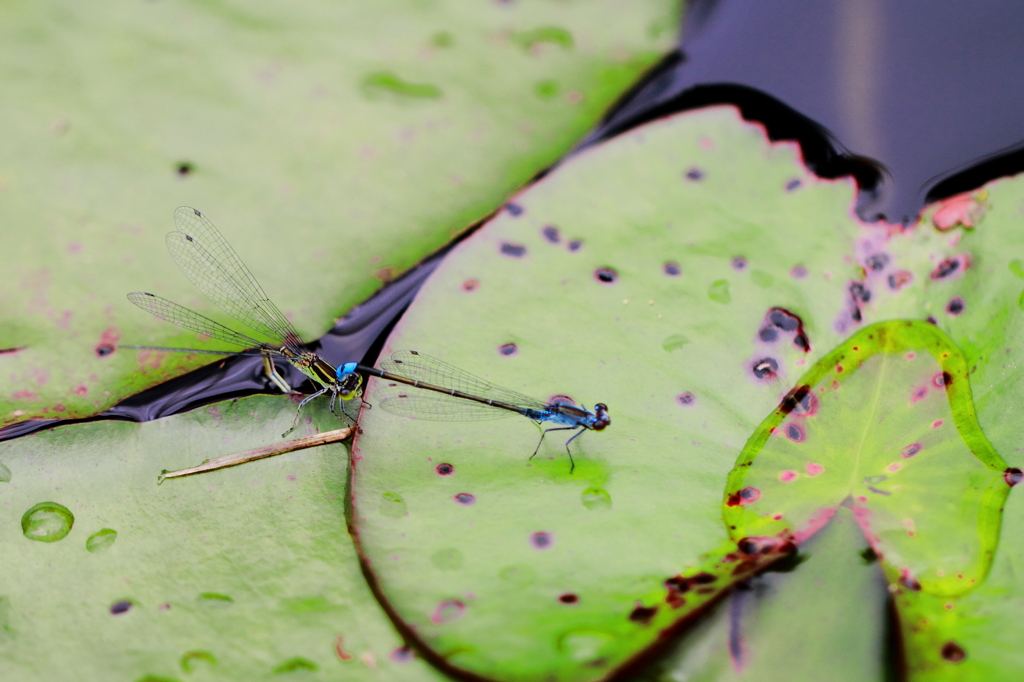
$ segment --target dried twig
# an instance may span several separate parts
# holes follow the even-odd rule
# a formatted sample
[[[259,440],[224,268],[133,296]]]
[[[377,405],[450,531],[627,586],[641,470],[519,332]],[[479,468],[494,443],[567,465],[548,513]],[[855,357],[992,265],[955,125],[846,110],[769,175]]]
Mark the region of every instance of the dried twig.
[[[297,439],[287,441],[209,460],[195,467],[173,471],[164,470],[158,477],[158,485],[167,479],[181,477],[208,472],[233,466],[298,450],[340,441],[349,437],[353,429],[348,427]]]

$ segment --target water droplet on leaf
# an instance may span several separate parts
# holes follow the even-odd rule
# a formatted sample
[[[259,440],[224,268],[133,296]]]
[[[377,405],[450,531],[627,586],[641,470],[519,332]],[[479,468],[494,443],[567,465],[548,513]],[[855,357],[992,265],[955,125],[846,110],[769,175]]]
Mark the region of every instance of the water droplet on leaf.
[[[54,502],[43,502],[32,507],[22,516],[21,525],[25,537],[29,539],[44,542],[56,542],[66,537],[73,527],[74,516],[67,508]]]

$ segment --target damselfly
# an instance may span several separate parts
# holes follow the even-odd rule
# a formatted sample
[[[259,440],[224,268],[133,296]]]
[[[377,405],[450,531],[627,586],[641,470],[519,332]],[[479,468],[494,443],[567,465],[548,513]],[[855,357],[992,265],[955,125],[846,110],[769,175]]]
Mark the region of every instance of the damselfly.
[[[345,409],[345,403],[362,395],[362,376],[352,372],[342,373],[305,347],[291,323],[269,298],[232,248],[209,220],[197,210],[189,207],[179,207],[174,214],[177,230],[167,233],[166,242],[170,253],[181,270],[204,295],[235,319],[273,342],[262,342],[227,327],[183,306],[147,292],[128,293],[129,301],[159,318],[203,335],[246,349],[252,349],[262,356],[267,377],[283,392],[290,393],[292,389],[274,367],[272,358],[281,356],[321,388],[300,402],[292,427],[281,436],[286,436],[296,427],[303,406],[324,393],[331,392],[330,410],[337,416],[334,405],[340,397],[342,413],[351,420]],[[224,355],[243,354],[234,352],[143,346],[119,346],[127,348]]]
[[[570,474],[574,469],[574,462],[568,445],[586,430],[601,431],[611,424],[607,406],[602,403],[595,404],[593,412],[562,395],[546,402],[500,387],[439,360],[415,351],[394,352],[389,359],[378,362],[379,367],[369,367],[356,363],[346,363],[337,369],[339,381],[346,381],[349,375],[359,372],[386,380],[384,385],[375,391],[374,403],[392,414],[436,421],[488,420],[519,414],[539,423],[546,422],[559,425],[543,431],[531,459],[537,454],[546,434],[553,431],[572,430],[576,432],[564,443],[571,463]]]

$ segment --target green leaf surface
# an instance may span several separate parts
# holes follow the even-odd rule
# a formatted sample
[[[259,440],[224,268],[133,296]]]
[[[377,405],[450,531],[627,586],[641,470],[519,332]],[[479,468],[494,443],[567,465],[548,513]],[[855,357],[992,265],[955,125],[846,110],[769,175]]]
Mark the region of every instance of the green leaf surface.
[[[507,194],[565,153],[627,87],[672,44],[671,25],[679,10],[672,0],[515,3],[401,0],[382,2],[144,2],[117,0],[103,4],[11,2],[0,9],[0,79],[8,105],[0,113],[7,140],[0,150],[0,220],[5,271],[0,288],[0,371],[7,380],[0,396],[0,425],[36,418],[68,418],[96,414],[129,395],[209,362],[211,357],[112,350],[117,344],[198,347],[202,340],[133,309],[123,298],[128,291],[149,290],[226,321],[178,272],[162,244],[175,206],[194,205],[212,217],[275,301],[308,340],[327,330],[334,319],[504,201]]]
[[[980,430],[970,393],[968,368],[964,356],[945,334],[927,322],[894,321],[867,326],[820,360],[798,381],[798,386],[752,435],[731,473],[726,489],[723,516],[733,539],[740,543],[746,538],[786,538],[798,543],[816,532],[848,499],[875,552],[898,574],[901,585],[941,596],[961,596],[985,579],[998,543],[1002,509],[1010,489],[1004,473],[1008,467]]]
[[[607,403],[613,423],[601,433],[585,433],[573,443],[576,468],[571,475],[559,433],[550,434],[531,462],[538,432],[521,418],[493,422],[441,423],[364,409],[353,459],[353,519],[361,552],[389,604],[450,665],[498,680],[590,680],[603,678],[659,642],[665,629],[684,626],[733,585],[759,572],[811,537],[842,502],[856,508],[870,541],[883,553],[885,575],[897,601],[907,660],[936,651],[903,596],[975,600],[996,547],[1001,509],[1008,488],[1001,472],[1019,442],[1021,391],[1014,355],[1024,350],[1018,299],[1024,286],[1010,264],[1024,254],[1024,234],[1014,227],[1024,206],[1020,180],[1001,180],[967,201],[949,225],[950,205],[936,206],[909,227],[862,223],[853,216],[853,182],[821,180],[806,172],[795,144],[769,144],[760,127],[742,122],[734,109],[720,107],[659,120],[573,158],[513,200],[515,205],[457,247],[430,279],[386,343],[385,352],[413,348],[540,400],[565,394],[584,404]],[[790,447],[775,434],[750,471],[776,505],[765,518],[739,507],[737,523],[723,523],[723,501],[749,485],[727,487],[726,480],[790,393],[806,383],[829,390],[830,354],[848,352],[870,325],[888,321],[905,326],[900,353],[917,352],[915,360],[876,348],[837,390],[822,399],[814,427],[806,431],[808,451],[782,467]],[[953,382],[929,387],[917,404],[912,391],[952,368]],[[925,450],[907,459],[901,449],[921,438]],[[788,488],[777,476],[782,469],[801,474]],[[951,352],[947,359],[930,354],[936,342]],[[379,382],[371,380],[367,400],[373,405]]]
[[[214,473],[156,484],[158,472],[278,440],[294,417],[294,402],[280,397],[255,397],[223,403],[146,424],[100,422],[63,427],[0,445],[0,459],[13,475],[3,488],[0,515],[0,665],[7,680],[272,680],[285,673],[302,680],[439,680],[429,666],[409,654],[367,588],[345,526],[344,509],[347,450],[341,443],[313,448]],[[21,517],[42,504],[63,508],[63,536],[41,543],[34,526],[25,527]],[[337,421],[319,400],[307,413],[306,431],[336,429]]]

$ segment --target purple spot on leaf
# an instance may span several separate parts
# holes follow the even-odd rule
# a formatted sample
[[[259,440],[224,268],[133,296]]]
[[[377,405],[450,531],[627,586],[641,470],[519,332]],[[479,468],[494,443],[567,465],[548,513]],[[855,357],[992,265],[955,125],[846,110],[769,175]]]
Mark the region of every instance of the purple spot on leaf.
[[[110,613],[113,615],[120,615],[129,611],[133,605],[131,601],[125,600],[116,602],[110,606]]]
[[[544,532],[537,532],[530,536],[530,544],[537,549],[547,549],[553,543],[553,539],[550,533]]]
[[[527,250],[525,246],[503,242],[500,247],[500,252],[504,255],[516,258],[520,258],[524,256]]]

